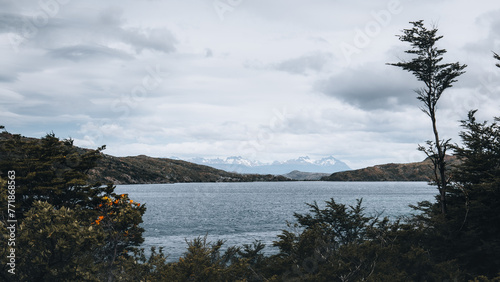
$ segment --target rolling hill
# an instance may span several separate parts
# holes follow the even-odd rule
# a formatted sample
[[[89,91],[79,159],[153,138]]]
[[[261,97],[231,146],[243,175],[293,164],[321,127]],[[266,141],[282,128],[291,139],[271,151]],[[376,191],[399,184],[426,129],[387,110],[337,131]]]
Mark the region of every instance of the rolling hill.
[[[323,181],[430,181],[432,178],[433,172],[431,160],[428,158],[421,162],[397,164],[393,163],[380,165],[354,170],[334,173],[329,176],[323,177],[320,179]],[[458,160],[452,156],[447,156],[446,159],[447,163],[452,166],[458,163]]]
[[[264,181],[287,181],[291,179],[282,176],[232,173],[206,166],[183,161],[164,158],[154,158],[142,155],[138,156],[124,157],[115,157],[110,155],[102,154],[102,158],[98,160],[96,167],[88,171],[89,178],[89,182],[95,182],[121,184],[140,184],[163,183],[194,182],[241,182]],[[41,139],[37,138],[29,138],[16,134],[12,134],[5,131],[0,132],[0,160],[11,157],[18,158],[23,152],[14,153],[1,144],[11,141],[31,143],[34,144],[41,143]],[[81,155],[90,150],[73,146],[75,152]],[[68,165],[67,161],[66,164],[56,164],[59,165]]]
[[[162,183],[201,182],[240,182],[263,181],[286,181],[291,179],[282,176],[232,173],[206,166],[192,163],[184,161],[165,158],[154,158],[142,155],[130,157],[117,157],[105,155],[98,163],[97,167],[89,171],[91,181],[99,181],[103,183],[113,182],[115,184],[139,184]]]

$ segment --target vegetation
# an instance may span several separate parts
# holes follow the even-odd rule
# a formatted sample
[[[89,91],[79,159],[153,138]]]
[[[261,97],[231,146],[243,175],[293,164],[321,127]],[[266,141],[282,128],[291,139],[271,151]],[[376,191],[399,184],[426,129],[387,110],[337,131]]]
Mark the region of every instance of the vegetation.
[[[429,227],[424,234],[424,241],[429,249],[433,250],[439,261],[452,260],[465,272],[468,277],[482,275],[490,277],[500,274],[500,259],[498,255],[500,248],[500,241],[498,237],[500,230],[499,222],[500,216],[500,127],[497,123],[499,119],[495,118],[496,122],[490,124],[477,122],[474,116],[476,111],[470,111],[467,120],[462,121],[462,127],[466,130],[460,133],[463,146],[453,146],[456,155],[462,162],[453,171],[453,184],[447,196],[449,206],[447,216],[439,215],[437,204],[422,203],[417,207],[425,213],[417,220],[422,224]]]
[[[296,223],[290,223],[273,244],[280,250],[276,255],[264,256],[262,252],[264,245],[257,241],[253,245],[231,246],[222,252],[224,241],[208,242],[206,237],[198,237],[188,242],[187,251],[178,261],[169,263],[162,249],[153,248],[148,256],[138,247],[143,241],[141,223],[146,208],[124,194],[117,195],[112,184],[104,186],[89,179],[99,160],[103,158],[103,147],[96,150],[84,150],[74,147],[71,140],[60,140],[51,133],[39,140],[26,138],[5,132],[0,133],[0,203],[14,202],[16,212],[12,217],[7,205],[3,204],[0,222],[0,276],[2,281],[500,281],[500,225],[500,118],[496,117],[492,123],[476,121],[476,111],[471,111],[462,123],[461,145],[440,141],[437,136],[434,146],[453,150],[457,162],[445,172],[450,178],[436,196],[437,202],[422,202],[413,207],[421,214],[393,221],[365,214],[361,199],[356,205],[348,206],[331,199],[322,207],[316,203],[308,204],[311,212],[304,214],[294,214]],[[441,152],[429,156],[439,179]],[[11,271],[12,255],[15,259],[15,275]],[[414,24],[417,31],[422,31],[421,21]],[[447,206],[443,214],[443,202]]]
[[[424,161],[415,163],[401,164],[389,163],[391,164],[378,165],[361,169],[353,170],[349,171],[337,172],[325,177],[322,177],[321,180],[326,181],[433,181],[434,177],[433,163],[430,158],[426,158]],[[447,155],[445,161],[450,165],[456,165],[460,162],[456,157]]]
[[[425,87],[415,90],[418,99],[425,105],[421,108],[423,112],[429,116],[431,120],[434,137],[434,141],[427,141],[428,148],[419,145],[419,150],[425,152],[433,164],[434,170],[434,180],[440,193],[441,210],[444,215],[447,209],[446,204],[446,195],[448,187],[448,177],[446,174],[446,163],[445,159],[450,140],[441,140],[437,128],[437,119],[436,114],[437,108],[437,104],[444,91],[452,86],[458,76],[462,75],[466,66],[458,63],[451,63],[439,64],[443,60],[443,56],[447,51],[444,49],[438,49],[435,45],[443,36],[437,36],[437,29],[433,28],[429,30],[424,27],[423,21],[411,22],[413,28],[403,30],[404,34],[399,37],[401,41],[410,43],[412,48],[404,52],[416,56],[409,61],[405,61],[389,65],[400,67],[404,70],[411,72],[418,80],[423,82]]]
[[[2,236],[0,253],[2,262],[0,274],[4,281],[94,281],[113,280],[121,275],[128,257],[143,241],[142,235],[143,229],[139,227],[146,208],[128,199],[128,195],[115,195],[113,185],[103,186],[99,183],[88,184],[87,171],[94,167],[104,148],[84,151],[74,146],[72,140],[60,140],[51,133],[40,140],[25,138],[2,131],[0,141],[0,179],[10,179],[1,181],[2,186],[0,197],[3,204],[0,208],[2,212],[0,228]],[[8,271],[13,269],[7,265],[12,249],[15,253],[15,275]],[[10,233],[14,233],[15,241],[9,241]],[[7,220],[17,219],[15,225]],[[6,205],[9,199],[12,206]],[[7,186],[16,188],[7,190]]]

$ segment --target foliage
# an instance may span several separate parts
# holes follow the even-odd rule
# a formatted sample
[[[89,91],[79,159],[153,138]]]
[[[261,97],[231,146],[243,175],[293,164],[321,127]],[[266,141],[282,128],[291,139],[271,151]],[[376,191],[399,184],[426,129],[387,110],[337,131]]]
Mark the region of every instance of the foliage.
[[[327,201],[325,209],[320,209],[317,203],[309,204],[311,214],[302,215],[295,214],[298,223],[294,225],[295,232],[284,230],[275,244],[280,249],[280,253],[268,260],[269,266],[264,272],[273,274],[283,280],[312,281],[412,281],[436,279],[440,280],[454,278],[456,274],[452,266],[444,264],[440,265],[434,264],[427,251],[418,245],[418,237],[414,232],[414,226],[409,224],[403,224],[398,221],[391,223],[387,218],[381,219],[371,216],[366,216],[359,200],[355,206],[348,206],[337,203],[332,199]]]
[[[187,241],[188,246],[187,251],[177,262],[170,263],[166,263],[166,257],[161,250],[157,253],[153,247],[151,257],[147,260],[143,251],[136,253],[136,260],[141,262],[140,266],[133,268],[140,270],[142,277],[142,281],[245,281],[261,281],[260,279],[256,280],[252,280],[257,276],[250,268],[249,259],[238,256],[241,250],[237,247],[230,247],[224,252],[221,250],[224,243],[221,239],[214,243],[207,241],[207,236],[194,238],[192,241]]]
[[[431,119],[434,136],[434,141],[427,141],[427,147],[419,145],[419,150],[424,152],[432,160],[434,171],[434,180],[440,193],[441,210],[444,215],[446,212],[446,194],[448,187],[448,178],[446,174],[446,164],[445,160],[446,152],[449,147],[450,140],[441,140],[437,129],[436,120],[436,116],[437,104],[444,91],[452,86],[458,76],[462,75],[466,66],[459,63],[449,63],[439,64],[443,60],[443,56],[447,51],[444,49],[438,49],[435,45],[443,36],[437,36],[437,28],[427,29],[422,20],[410,23],[414,26],[410,29],[405,29],[399,38],[401,41],[410,43],[411,49],[404,52],[414,56],[411,61],[403,61],[389,65],[400,67],[404,70],[411,72],[418,80],[423,82],[425,86],[414,91],[417,93],[417,99],[423,103],[422,111],[428,115]]]
[[[454,174],[454,179],[461,184],[467,186],[496,183],[500,183],[500,125],[496,122],[500,122],[500,118],[495,118],[495,122],[488,124],[486,122],[478,123],[475,117],[476,110],[469,112],[467,120],[461,121],[462,127],[467,130],[459,133],[464,147],[456,145],[454,147],[455,155],[462,161],[457,167]]]
[[[128,253],[132,251],[144,241],[142,234],[145,230],[138,225],[142,222],[142,217],[146,209],[145,206],[135,202],[128,198],[127,194],[116,195],[114,192],[101,198],[101,201],[96,208],[98,212],[95,221],[91,224],[104,233],[103,246],[96,251],[96,260],[108,270],[106,275],[108,280],[115,275],[119,275],[121,271],[119,261],[116,260],[121,257],[129,257]]]
[[[12,135],[0,142],[0,176],[6,177],[8,171],[16,171],[16,204],[17,219],[22,219],[24,215],[33,205],[37,201],[46,201],[58,209],[62,207],[84,210],[92,210],[102,193],[109,192],[109,187],[101,187],[100,183],[88,185],[86,172],[95,165],[97,160],[101,157],[101,152],[105,147],[83,152],[74,147],[71,139],[61,141],[52,133],[40,139],[32,139],[24,138],[19,135]],[[3,205],[1,210],[5,212],[5,208]]]
[[[16,211],[17,227],[15,252],[19,254],[16,264],[17,276],[7,273],[7,256],[1,256],[2,269],[0,276],[6,280],[57,281],[113,281],[122,276],[126,265],[130,264],[131,256],[143,241],[142,234],[144,230],[139,226],[146,207],[134,202],[125,195],[115,195],[113,185],[101,186],[100,183],[88,184],[87,172],[95,166],[104,147],[94,150],[85,150],[74,147],[72,139],[60,141],[54,134],[49,134],[40,140],[27,138],[3,132],[0,140],[0,179],[7,177],[8,171],[15,171],[15,200],[13,209]],[[0,221],[3,237],[7,236],[6,227],[10,226],[6,219],[7,205],[2,205],[2,217]],[[0,194],[2,203],[7,203],[7,184],[2,180]],[[6,252],[8,241],[4,238],[0,243],[1,252]]]
[[[6,268],[4,264],[2,274],[5,280],[30,281],[97,281],[96,274],[99,270],[97,265],[93,263],[94,253],[100,246],[104,235],[89,224],[78,220],[75,211],[64,207],[57,209],[47,202],[36,201],[26,215],[18,230],[15,248],[16,258],[16,275],[6,273]],[[6,225],[2,221],[2,234],[7,234],[5,230]],[[6,257],[6,253],[2,253],[2,258]],[[8,248],[2,247],[3,252]],[[3,237],[1,241],[7,241]]]
[[[467,120],[462,121],[462,127],[466,130],[460,133],[462,145],[453,145],[456,157],[462,161],[453,170],[452,186],[447,195],[448,211],[447,215],[442,215],[437,204],[427,203],[420,203],[417,208],[425,213],[414,219],[428,228],[424,229],[422,240],[433,255],[437,262],[453,261],[460,267],[467,278],[472,280],[475,276],[484,275],[491,278],[499,273],[500,260],[498,256],[500,249],[500,241],[498,237],[500,230],[500,179],[500,126],[495,122],[488,124],[484,122],[477,122],[474,116],[476,111],[470,111]],[[494,119],[498,122],[498,118]]]

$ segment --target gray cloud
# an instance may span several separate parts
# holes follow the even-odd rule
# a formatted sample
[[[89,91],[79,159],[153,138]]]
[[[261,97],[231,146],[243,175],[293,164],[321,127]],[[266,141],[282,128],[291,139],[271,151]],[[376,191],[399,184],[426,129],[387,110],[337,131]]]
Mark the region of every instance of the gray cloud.
[[[332,54],[319,52],[315,52],[281,62],[274,65],[273,67],[278,70],[287,72],[293,74],[305,74],[309,71],[313,71],[318,72],[322,71],[326,64],[333,58]]]
[[[410,74],[384,63],[397,61],[407,47],[393,36],[409,26],[407,21],[420,19],[424,14],[427,25],[439,19],[439,27],[445,37],[442,42],[449,51],[444,61],[459,61],[470,66],[453,89],[457,95],[447,95],[440,113],[451,112],[449,125],[441,125],[445,133],[458,131],[456,109],[473,107],[485,110],[485,115],[498,112],[498,71],[491,56],[492,49],[500,53],[498,1],[480,0],[473,5],[463,1],[441,1],[438,10],[432,1],[401,1],[402,12],[388,20],[379,33],[372,32],[367,43],[356,47],[359,52],[347,63],[338,48],[343,42],[352,43],[359,29],[365,33],[374,21],[373,13],[387,8],[388,1],[371,1],[362,6],[347,2],[320,0],[313,5],[302,1],[245,1],[226,13],[222,22],[210,1],[130,1],[110,0],[64,1],[0,0],[0,39],[2,43],[0,79],[1,90],[0,117],[9,130],[29,136],[40,136],[52,130],[62,137],[71,136],[92,147],[107,143],[110,154],[151,154],[157,156],[225,156],[239,154],[243,144],[251,144],[249,155],[270,160],[295,158],[303,152],[312,152],[319,156],[339,153],[354,166],[371,165],[385,161],[407,161],[418,143],[428,138],[428,121],[421,111],[413,90],[421,85]],[[44,12],[43,3],[65,2],[45,22],[41,18],[31,33],[28,27],[34,16]],[[9,36],[19,36],[22,41],[17,51],[10,47]],[[468,98],[480,85],[482,78],[485,82],[482,90]],[[485,76],[484,69],[492,70]]]
[[[87,45],[77,45],[73,46],[64,47],[52,50],[47,53],[54,58],[59,58],[66,59],[74,61],[86,60],[91,59],[112,58],[125,59],[131,59],[132,57],[124,52],[119,50],[110,48],[105,46]]]
[[[381,63],[379,64],[368,64],[355,69],[349,69],[337,75],[331,77],[327,79],[318,81],[315,86],[315,89],[326,95],[334,97],[355,106],[365,110],[388,109],[413,104],[418,105],[415,94],[413,90],[419,87],[418,82],[410,75],[399,69]]]
[[[98,16],[96,25],[102,33],[110,38],[114,38],[132,46],[138,54],[144,50],[150,50],[168,53],[175,51],[175,45],[177,41],[173,34],[167,28],[157,28],[123,27],[127,22],[123,15],[123,10],[119,7],[110,7],[103,10]]]
[[[497,42],[500,35],[500,10],[496,10],[487,13],[484,15],[476,19],[478,25],[482,26],[484,30],[487,30],[487,35],[485,38],[467,43],[463,48],[466,52],[474,54],[483,54],[488,53],[496,48],[500,48]]]
[[[98,45],[107,46],[110,44],[118,44],[122,43],[128,45],[138,54],[144,50],[148,50],[166,53],[174,52],[177,40],[173,34],[165,27],[153,27],[131,26],[123,16],[123,11],[119,8],[106,8],[99,15],[87,14],[71,16],[72,10],[67,6],[59,8],[58,13],[47,17],[45,22],[41,25],[36,23],[36,18],[30,14],[25,15],[15,10],[10,13],[0,13],[0,33],[5,33],[9,32],[17,34],[19,42],[24,45],[30,42],[39,47],[45,47],[51,49],[55,49],[69,46],[88,45]],[[39,7],[33,7],[31,10],[43,15],[43,10]],[[68,12],[70,18],[63,14]]]
[[[13,82],[17,80],[17,74],[1,73],[0,71],[0,82]]]
[[[17,32],[19,27],[20,26],[21,26],[23,22],[23,18],[21,15],[10,13],[0,13],[0,33]]]
[[[133,29],[121,29],[121,39],[125,42],[131,45],[136,51],[138,53],[142,52],[144,49],[168,53],[175,51],[175,45],[177,41],[171,32],[165,28],[161,29],[156,28],[154,29],[141,29],[135,28]]]
[[[213,57],[213,52],[210,48],[206,48],[205,51],[206,51],[205,56],[207,58]]]

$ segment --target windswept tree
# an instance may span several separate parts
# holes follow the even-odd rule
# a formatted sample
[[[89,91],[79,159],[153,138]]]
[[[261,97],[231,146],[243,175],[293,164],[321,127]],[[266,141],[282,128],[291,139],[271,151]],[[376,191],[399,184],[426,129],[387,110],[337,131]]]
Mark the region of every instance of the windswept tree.
[[[410,43],[411,49],[404,52],[415,56],[409,61],[402,61],[398,63],[390,63],[389,65],[400,67],[404,70],[412,73],[418,80],[423,82],[424,86],[414,91],[417,93],[417,99],[423,103],[421,110],[430,117],[435,140],[427,141],[427,147],[419,145],[419,150],[424,152],[432,161],[434,168],[434,180],[440,193],[439,198],[442,214],[446,214],[446,194],[448,186],[448,181],[446,173],[446,165],[445,158],[446,152],[450,145],[450,140],[440,139],[437,127],[437,104],[444,91],[452,86],[458,76],[462,75],[465,71],[466,65],[457,62],[453,63],[441,63],[443,56],[447,51],[444,49],[439,49],[435,44],[443,37],[437,35],[437,28],[428,29],[425,27],[422,20],[411,23],[413,28],[403,30],[403,34],[399,36],[400,41]]]

